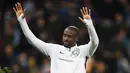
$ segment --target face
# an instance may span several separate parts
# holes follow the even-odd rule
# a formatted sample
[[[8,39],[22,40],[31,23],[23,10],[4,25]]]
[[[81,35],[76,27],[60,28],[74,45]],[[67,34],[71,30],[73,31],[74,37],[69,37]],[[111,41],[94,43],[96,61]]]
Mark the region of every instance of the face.
[[[63,36],[63,42],[64,46],[69,47],[71,47],[75,45],[77,40],[77,36],[75,31],[71,29],[66,28],[64,31]]]

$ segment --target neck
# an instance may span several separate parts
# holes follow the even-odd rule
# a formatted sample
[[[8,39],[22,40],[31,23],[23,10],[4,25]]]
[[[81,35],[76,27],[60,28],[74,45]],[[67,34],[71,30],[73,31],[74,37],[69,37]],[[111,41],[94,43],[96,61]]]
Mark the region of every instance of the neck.
[[[74,45],[73,43],[71,47],[73,47],[77,44],[75,42]]]
[[[70,48],[75,46],[76,44],[77,43],[69,45],[64,45],[65,47]]]

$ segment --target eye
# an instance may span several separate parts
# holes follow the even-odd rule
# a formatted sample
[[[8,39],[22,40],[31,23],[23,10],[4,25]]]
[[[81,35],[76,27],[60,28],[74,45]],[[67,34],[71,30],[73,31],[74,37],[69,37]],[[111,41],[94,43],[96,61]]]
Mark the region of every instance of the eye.
[[[66,34],[63,34],[64,37],[66,37]]]
[[[69,35],[68,35],[69,38],[73,36]]]

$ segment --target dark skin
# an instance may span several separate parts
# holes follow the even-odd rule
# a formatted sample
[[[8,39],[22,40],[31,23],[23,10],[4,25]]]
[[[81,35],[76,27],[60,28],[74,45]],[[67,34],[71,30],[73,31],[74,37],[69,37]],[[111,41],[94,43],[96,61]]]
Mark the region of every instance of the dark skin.
[[[64,46],[69,47],[69,48],[75,46],[77,41],[78,41],[78,36],[76,32],[77,31],[75,31],[72,29],[66,28],[64,31],[63,35],[63,39],[62,39]]]
[[[76,45],[76,43],[78,40],[76,33],[74,30],[71,30],[67,28],[64,30],[63,37],[63,42],[64,46],[68,47],[72,47]],[[85,22],[83,19],[91,20],[91,16],[90,12],[91,14],[90,9],[86,8],[88,7],[84,7],[81,9],[80,10],[83,18],[79,17],[78,17],[84,24]],[[14,6],[13,9],[15,13],[17,18],[22,14],[22,17],[24,20],[25,16],[25,9],[23,9],[21,4],[18,2],[19,3],[15,4],[15,8]]]

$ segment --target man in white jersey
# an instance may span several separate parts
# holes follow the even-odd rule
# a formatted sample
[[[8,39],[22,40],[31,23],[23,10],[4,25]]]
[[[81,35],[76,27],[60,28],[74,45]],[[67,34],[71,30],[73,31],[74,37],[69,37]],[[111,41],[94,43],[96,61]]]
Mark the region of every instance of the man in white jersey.
[[[80,16],[79,18],[86,26],[86,27],[88,30],[90,40],[88,44],[86,44],[78,46],[76,42],[78,41],[78,38],[79,32],[78,28],[74,26],[70,26],[65,29],[63,33],[63,43],[64,45],[55,44],[51,43],[47,43],[39,39],[32,33],[27,24],[25,16],[25,10],[23,10],[21,4],[19,3],[17,3],[13,9],[15,11],[16,15],[21,27],[23,32],[29,43],[35,47],[40,51],[47,56],[49,56],[51,61],[51,73],[86,73],[85,62],[86,64],[87,58],[88,58],[92,56],[97,48],[99,43],[99,40],[97,34],[93,25],[92,20],[90,14],[90,8],[88,11],[87,7],[83,7],[81,10],[81,11],[83,18],[83,20]]]

